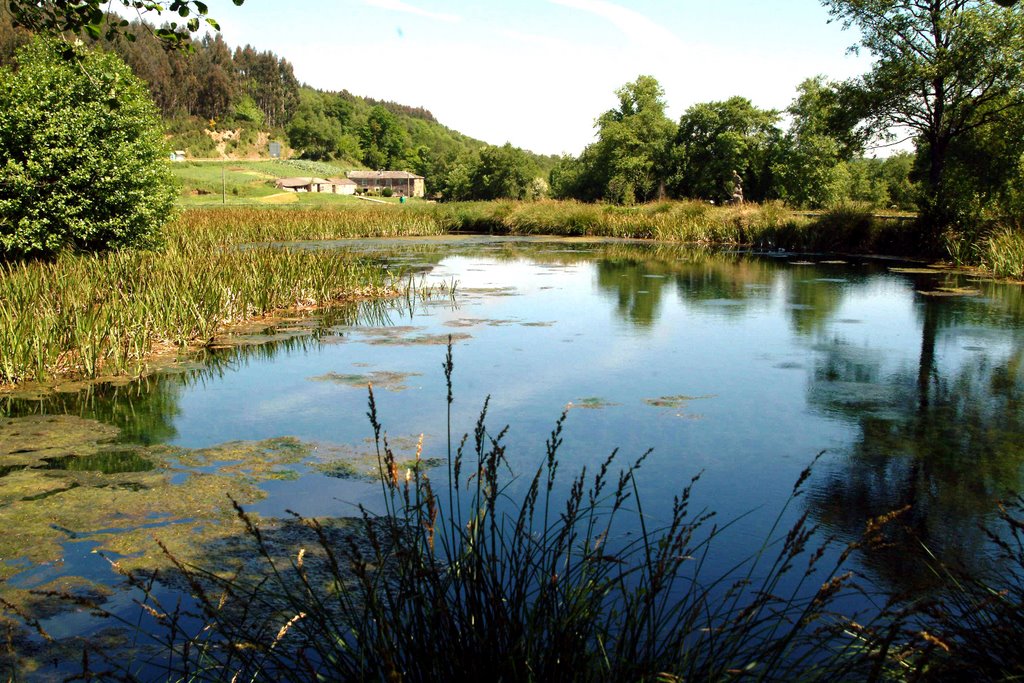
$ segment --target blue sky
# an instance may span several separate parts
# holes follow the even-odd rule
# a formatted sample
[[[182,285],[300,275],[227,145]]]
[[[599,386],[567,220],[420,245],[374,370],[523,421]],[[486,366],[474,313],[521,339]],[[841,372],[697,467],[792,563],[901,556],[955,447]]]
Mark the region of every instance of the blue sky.
[[[595,118],[615,104],[614,90],[641,74],[652,74],[665,88],[669,115],[676,120],[691,104],[743,95],[760,107],[783,108],[791,101],[798,83],[818,73],[841,79],[866,71],[868,58],[846,54],[858,35],[832,23],[817,0],[519,0],[515,2],[443,0],[248,0],[238,9],[228,0],[211,0],[210,13],[219,20],[225,41],[234,46],[248,43],[283,56],[293,64],[299,80],[317,88],[349,92],[427,108],[445,125],[495,145],[506,142],[542,153],[577,153],[593,139]]]

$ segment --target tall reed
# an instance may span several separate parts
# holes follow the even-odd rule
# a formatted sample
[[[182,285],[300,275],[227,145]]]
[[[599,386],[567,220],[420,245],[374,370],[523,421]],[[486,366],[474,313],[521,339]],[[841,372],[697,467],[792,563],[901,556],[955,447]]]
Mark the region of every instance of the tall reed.
[[[977,260],[987,269],[997,276],[1024,280],[1024,234],[1021,230],[1008,226],[995,229],[977,244]]]

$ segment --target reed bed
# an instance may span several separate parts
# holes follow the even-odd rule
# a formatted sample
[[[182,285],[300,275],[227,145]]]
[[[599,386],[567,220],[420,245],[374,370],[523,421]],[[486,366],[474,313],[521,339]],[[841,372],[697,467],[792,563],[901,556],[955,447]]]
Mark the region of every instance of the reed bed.
[[[880,253],[905,252],[915,234],[913,222],[875,217],[866,206],[843,205],[817,215],[794,213],[778,202],[732,206],[715,206],[701,201],[667,201],[631,207],[563,201],[515,202],[449,204],[440,209],[450,217],[444,223],[454,224],[458,230],[523,235],[543,234],[564,236],[624,238],[800,251],[840,251]]]
[[[1002,227],[996,229],[980,241],[977,247],[977,261],[986,269],[996,276],[1024,280],[1024,233],[1011,227]]]
[[[0,385],[57,378],[138,373],[153,351],[205,342],[226,326],[259,317],[279,309],[314,306],[360,297],[397,294],[395,277],[368,261],[335,251],[295,250],[267,245],[272,242],[443,234],[449,228],[430,210],[371,205],[336,211],[238,208],[185,211],[166,227],[161,251],[121,251],[95,255],[65,253],[52,262],[0,263]]]
[[[0,281],[0,380],[9,383],[52,378],[57,375],[87,377],[138,372],[149,354],[167,344],[183,347],[212,338],[225,326],[258,317],[280,308],[318,305],[350,297],[382,294],[392,284],[378,268],[337,252],[304,252],[265,248],[244,249],[216,248],[197,243],[179,244],[162,252],[119,252],[95,256],[63,255],[54,262],[4,266]]]
[[[287,206],[273,207],[240,207],[191,209],[183,211],[179,219],[170,225],[167,232],[169,241],[199,242],[225,245],[229,244],[341,239],[367,237],[382,238],[412,236],[428,236],[446,234],[455,227],[445,213],[437,211],[434,205],[412,204],[401,206],[368,203],[364,205],[314,209]]]

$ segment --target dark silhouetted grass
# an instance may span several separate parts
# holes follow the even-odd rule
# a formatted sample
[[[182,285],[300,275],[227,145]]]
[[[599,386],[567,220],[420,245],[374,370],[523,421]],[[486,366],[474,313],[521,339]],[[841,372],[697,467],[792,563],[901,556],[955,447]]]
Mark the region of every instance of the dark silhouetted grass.
[[[787,529],[781,526],[812,471],[804,470],[764,543],[745,561],[720,575],[707,570],[722,530],[711,511],[691,509],[691,491],[699,476],[682,484],[665,520],[646,515],[636,476],[647,455],[622,463],[616,451],[567,478],[559,469],[565,413],[556,422],[534,472],[522,481],[510,474],[503,430],[494,433],[487,425],[487,400],[472,431],[450,446],[446,483],[438,487],[421,463],[419,447],[404,471],[381,423],[371,387],[368,415],[377,449],[381,494],[379,512],[365,510],[341,536],[323,520],[294,518],[309,533],[310,544],[283,552],[250,515],[236,506],[264,568],[254,576],[238,572],[229,576],[175,562],[197,603],[194,611],[160,603],[150,578],[128,577],[148,598],[143,607],[156,624],[145,635],[158,645],[156,652],[126,664],[92,645],[88,661],[107,676],[178,680],[347,680],[370,681],[499,680],[666,681],[703,680],[905,680],[926,674],[941,635],[928,633],[917,621],[921,611],[895,601],[871,615],[841,612],[842,599],[862,594],[845,564],[861,547],[884,541],[884,529],[900,516],[897,512],[871,521],[861,539],[847,546],[815,545],[816,531],[803,514]],[[451,406],[451,348],[444,363]]]

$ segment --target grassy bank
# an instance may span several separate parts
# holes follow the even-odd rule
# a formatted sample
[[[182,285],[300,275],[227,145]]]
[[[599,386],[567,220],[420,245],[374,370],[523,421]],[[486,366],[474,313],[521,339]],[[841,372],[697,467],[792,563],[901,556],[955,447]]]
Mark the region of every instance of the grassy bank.
[[[441,230],[429,216],[408,212],[396,217],[373,205],[348,212],[214,210],[186,212],[166,229],[166,245],[161,251],[126,251],[95,255],[64,254],[55,261],[0,265],[0,385],[62,377],[90,377],[138,372],[153,352],[205,342],[229,325],[259,317],[281,308],[317,306],[349,298],[384,295],[394,282],[379,267],[339,252],[289,250],[264,246],[237,248],[252,242],[414,234],[435,234]]]

